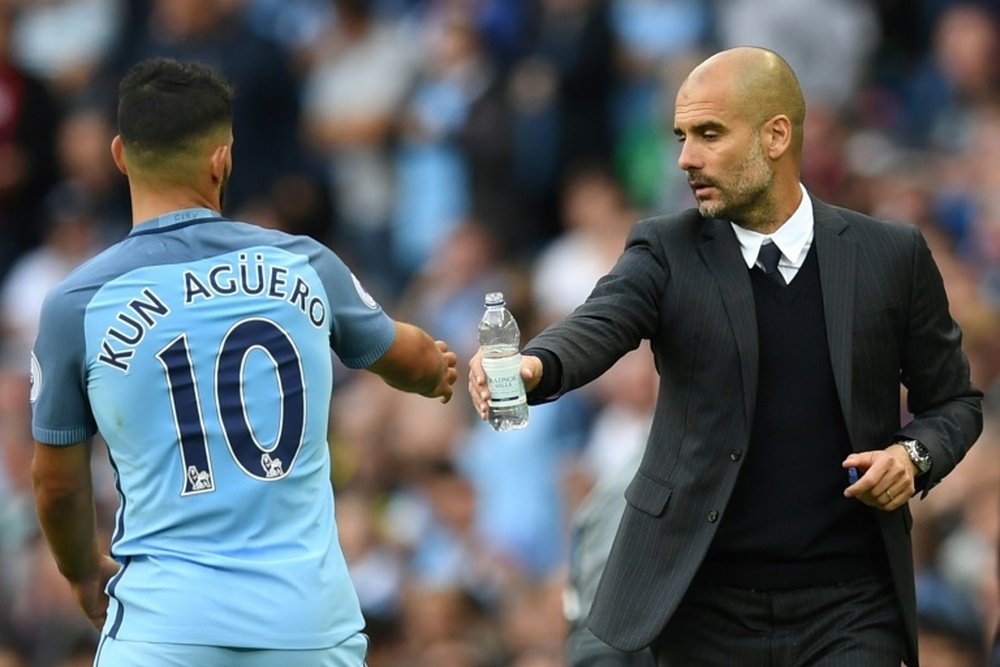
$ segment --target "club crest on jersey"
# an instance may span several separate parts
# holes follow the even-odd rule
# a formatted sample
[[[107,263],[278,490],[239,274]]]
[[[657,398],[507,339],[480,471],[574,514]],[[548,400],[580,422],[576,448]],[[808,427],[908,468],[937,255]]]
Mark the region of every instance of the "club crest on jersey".
[[[30,358],[30,388],[29,399],[30,403],[35,403],[41,390],[42,382],[42,370],[35,354],[31,351]]]
[[[378,304],[376,301],[364,288],[357,277],[352,272],[351,276],[354,286],[360,298],[367,307],[373,310],[378,308]]]

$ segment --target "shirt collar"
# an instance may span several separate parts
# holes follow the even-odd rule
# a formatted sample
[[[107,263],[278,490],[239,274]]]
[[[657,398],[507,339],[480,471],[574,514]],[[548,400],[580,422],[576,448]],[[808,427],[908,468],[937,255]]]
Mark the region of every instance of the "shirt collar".
[[[206,219],[217,219],[221,217],[219,213],[208,208],[199,207],[176,210],[144,221],[134,226],[131,233],[142,233],[173,226],[182,223],[189,223]]]
[[[774,232],[770,234],[764,234],[744,228],[734,223],[730,223],[740,244],[741,253],[749,269],[755,265],[759,253],[760,247],[766,239],[772,240],[783,254],[779,264],[800,269],[814,236],[814,218],[811,197],[800,182],[802,197],[800,204],[790,218]]]

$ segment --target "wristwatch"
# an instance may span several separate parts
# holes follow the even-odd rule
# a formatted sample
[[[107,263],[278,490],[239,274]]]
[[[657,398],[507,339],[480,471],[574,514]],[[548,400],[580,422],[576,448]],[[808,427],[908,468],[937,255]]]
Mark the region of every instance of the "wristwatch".
[[[911,439],[909,440],[902,440],[895,443],[902,445],[917,469],[917,476],[921,475],[927,472],[932,467],[932,458],[928,450],[923,444],[916,440]]]

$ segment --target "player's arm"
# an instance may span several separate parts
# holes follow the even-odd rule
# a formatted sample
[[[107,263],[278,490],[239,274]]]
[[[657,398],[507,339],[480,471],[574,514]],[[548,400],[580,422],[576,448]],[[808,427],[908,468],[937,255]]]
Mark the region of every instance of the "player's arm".
[[[444,341],[435,341],[423,330],[418,327],[397,321],[395,325],[395,337],[391,346],[368,370],[377,374],[389,385],[398,389],[430,397],[440,397],[444,404],[451,399],[454,383],[457,377],[457,355],[450,351]]]
[[[90,463],[90,444],[84,443],[68,446],[52,446],[36,442],[32,470],[32,476],[36,509],[42,529],[61,572],[70,583],[80,605],[98,630],[103,626],[107,611],[108,599],[104,591],[106,583],[119,567],[114,561],[100,552],[97,539],[96,519]]]

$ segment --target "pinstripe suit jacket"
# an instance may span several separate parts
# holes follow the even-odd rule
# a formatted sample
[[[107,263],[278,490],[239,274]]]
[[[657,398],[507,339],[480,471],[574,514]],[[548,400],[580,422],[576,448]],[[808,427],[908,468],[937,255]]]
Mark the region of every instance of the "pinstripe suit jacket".
[[[627,504],[588,622],[594,634],[622,650],[637,650],[653,641],[671,617],[707,551],[745,458],[730,454],[748,448],[757,387],[758,347],[754,299],[749,274],[729,222],[702,218],[696,210],[637,222],[614,269],[598,282],[589,298],[567,319],[544,330],[525,347],[546,349],[561,360],[559,391],[532,402],[549,401],[596,378],[643,339],[650,340],[660,379],[658,403],[643,460],[626,493]],[[831,361],[837,392],[854,451],[885,448],[897,436],[919,439],[931,451],[934,467],[917,481],[924,494],[957,464],[982,430],[981,393],[972,386],[959,328],[950,316],[942,280],[923,237],[914,226],[883,222],[813,199],[816,247]],[[892,512],[877,512],[908,635],[911,666],[916,664],[916,608],[908,506]],[[908,408],[915,417],[907,426],[900,426],[900,381],[908,388]]]

